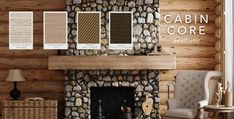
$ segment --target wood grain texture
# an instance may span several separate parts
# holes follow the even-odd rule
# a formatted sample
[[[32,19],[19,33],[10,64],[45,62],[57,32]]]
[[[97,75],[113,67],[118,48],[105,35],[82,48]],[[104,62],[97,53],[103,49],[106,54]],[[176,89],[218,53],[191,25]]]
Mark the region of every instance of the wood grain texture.
[[[24,78],[28,81],[46,81],[44,82],[49,81],[61,81],[59,80],[63,81],[65,80],[65,76],[64,71],[58,71],[42,70],[24,70],[22,71]],[[0,81],[3,80],[5,80],[7,78],[8,74],[8,70],[0,70]]]
[[[215,47],[216,51],[220,51],[221,49],[221,41],[219,40],[217,40],[215,44]]]
[[[221,64],[217,64],[215,67],[216,72],[217,71],[221,71]]]
[[[40,69],[48,69],[48,62],[47,58],[0,58],[0,69],[2,70],[17,69],[29,69],[33,70]]]
[[[219,52],[218,51],[215,55],[215,59],[217,63],[221,63],[222,59],[221,58],[221,53]]]
[[[201,36],[203,35],[176,35],[160,34],[159,39],[160,39],[159,43],[163,46],[180,46],[178,47],[183,46],[214,46],[217,39],[214,34],[208,34]],[[195,40],[200,42],[198,43],[193,43],[179,42],[175,42],[177,39],[177,41],[179,40],[183,41],[190,40]]]
[[[174,11],[172,10],[191,11],[195,10],[198,11],[213,11],[215,8],[215,4],[216,4],[214,0],[192,0],[194,1],[188,0],[164,0],[160,1],[160,9],[163,10],[169,10]]]
[[[23,74],[27,81],[19,83],[19,87],[22,92],[21,98],[24,99],[30,97],[42,97],[46,99],[54,99],[58,100],[59,104],[59,111],[58,113],[60,118],[64,118],[64,80],[65,76],[63,71],[49,71],[48,66],[47,57],[52,55],[56,55],[57,51],[46,50],[42,50],[43,42],[42,32],[43,30],[42,22],[43,16],[43,11],[57,11],[64,10],[65,6],[64,0],[52,0],[54,1],[42,0],[0,0],[0,44],[0,83],[1,87],[0,92],[0,101],[7,99],[10,99],[9,90],[12,89],[12,83],[4,81],[8,73],[8,69],[19,68],[24,69]],[[30,51],[24,51],[26,50],[19,51],[7,50],[9,38],[8,29],[8,21],[9,23],[8,12],[11,11],[34,11],[34,50]]]
[[[221,5],[217,5],[215,9],[215,11],[216,15],[220,15],[221,13]]]
[[[167,93],[165,93],[166,87],[166,83],[174,80],[174,76],[180,71],[189,70],[214,70],[216,66],[216,70],[220,70],[220,65],[216,65],[216,61],[220,57],[216,54],[215,45],[216,43],[216,49],[221,49],[219,48],[220,44],[215,42],[221,37],[221,33],[218,29],[214,23],[219,24],[220,20],[215,18],[221,14],[221,9],[220,4],[218,7],[215,0],[161,0],[160,3],[160,11],[161,11],[159,44],[161,44],[165,50],[165,51],[176,55],[177,57],[177,66],[176,70],[160,70],[160,81],[161,79],[160,86],[160,114],[162,115],[166,113],[167,107],[166,103],[167,97]],[[166,30],[167,30],[168,26],[175,24],[166,24],[163,18],[167,14],[172,15],[172,20],[179,14],[184,22],[184,15],[195,15],[200,15],[200,14],[204,15],[209,14],[209,23],[205,25],[205,35],[188,35],[190,34],[182,35],[169,35]],[[180,25],[184,25],[187,29],[190,26],[198,26],[202,24],[195,24],[193,18],[191,24],[178,24],[174,26],[177,27]],[[199,41],[199,43],[176,42],[174,41]],[[169,95],[173,95],[172,91]]]
[[[215,35],[217,39],[221,39],[221,29],[219,28],[220,29],[216,29]]]
[[[160,81],[174,81],[175,80],[174,77],[179,71],[184,71],[182,70],[160,70]]]
[[[25,58],[23,57],[28,58],[44,58],[50,56],[59,54],[58,53],[58,51],[54,50],[50,50],[46,51],[41,47],[34,47],[34,49],[32,50],[8,50],[10,49],[6,46],[4,47],[0,47],[0,52],[1,50],[0,54],[1,58],[10,58],[8,57],[15,58]]]
[[[170,47],[163,47],[165,51],[166,52],[171,54],[176,55],[177,58],[214,58],[216,52],[214,47],[210,46],[212,47],[202,46],[172,46]]]
[[[214,58],[177,58],[177,68],[175,69],[186,70],[214,70],[215,68],[216,62]]]
[[[56,93],[63,93],[65,88],[64,83],[64,81],[62,80],[60,81],[34,81],[18,82],[17,84],[17,88],[23,93],[49,93],[47,92]],[[13,84],[12,82],[0,81],[0,87],[1,93],[9,93],[13,88]]]
[[[166,105],[166,101],[168,100],[168,93],[161,93],[160,91],[160,105]],[[170,98],[173,98],[174,97],[174,93],[169,93]]]
[[[215,24],[212,24],[212,23],[200,25],[201,24],[191,24],[193,25],[189,24],[185,24],[185,23],[180,24],[176,23],[178,24],[173,24],[161,23],[160,26],[160,34],[168,34],[167,30],[169,26],[174,26],[174,30],[172,30],[176,33],[174,34],[178,34],[177,31],[177,29],[181,26],[182,26],[186,27],[187,33],[186,31],[185,35],[190,35],[189,28],[190,30],[190,26],[195,26],[197,30],[196,29],[196,35],[199,35],[199,31],[198,30],[199,30],[199,26],[205,26],[205,30],[204,33],[207,34],[214,33],[216,32],[216,28]]]
[[[46,93],[29,93],[23,92],[20,98],[20,99],[24,99],[32,97],[38,97],[39,94],[40,96],[41,97],[45,99],[56,99],[60,102],[64,102],[64,93],[54,93],[52,94],[48,92]],[[11,99],[11,98],[8,91],[7,93],[2,92],[1,94],[0,92],[0,100],[7,100]]]
[[[200,19],[200,15],[204,15],[202,16],[208,15],[209,17],[208,21],[210,22],[208,23],[214,23],[216,18],[216,16],[213,11],[185,11],[179,10],[175,11],[167,10],[164,10],[160,11],[161,18],[160,19],[160,23],[165,23],[164,19],[165,15],[171,15],[170,19],[174,22],[175,19],[177,15],[179,15],[183,23],[184,21],[185,23],[185,15],[191,15],[192,17],[191,23],[194,23],[195,19],[194,18],[195,14],[197,17],[196,21],[197,19],[198,23]]]
[[[159,92],[162,93],[168,93],[168,84],[172,81],[160,81],[159,86]],[[171,86],[169,90],[169,93],[174,93],[175,90],[173,86]]]
[[[16,0],[18,1],[12,0],[1,0],[0,3],[1,7],[0,8],[1,11],[8,11],[12,10],[10,11],[27,10],[43,10],[41,11],[48,10],[64,10],[65,6],[63,5],[65,4],[64,0],[54,0],[50,1],[46,0]]]
[[[176,57],[174,56],[53,56],[49,57],[49,69],[54,70],[76,69],[82,69],[80,70],[87,69],[99,69],[97,70],[104,69],[113,69],[122,70],[127,69],[125,70],[148,69],[175,69],[176,67]]]

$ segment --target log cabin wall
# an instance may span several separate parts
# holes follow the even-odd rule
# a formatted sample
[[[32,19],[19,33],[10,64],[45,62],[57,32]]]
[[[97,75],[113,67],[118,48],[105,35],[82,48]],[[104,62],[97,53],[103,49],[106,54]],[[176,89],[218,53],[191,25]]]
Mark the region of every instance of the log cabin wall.
[[[218,32],[217,22],[217,17],[215,12],[215,8],[218,15],[220,13],[220,9],[216,7],[218,3],[216,2],[221,0],[160,0],[160,12],[161,16],[160,25],[160,44],[164,47],[165,51],[170,53],[176,55],[177,59],[177,69],[168,71],[161,71],[160,76],[160,98],[161,103],[160,108],[160,114],[164,114],[167,109],[166,103],[167,97],[167,84],[174,79],[174,75],[179,71],[184,70],[214,70],[218,63],[220,67],[220,61],[216,63],[216,60],[220,60],[219,57],[218,51],[220,51],[220,40],[216,37],[220,37],[220,29]],[[209,15],[209,23],[205,25],[205,35],[183,35],[185,36],[177,35],[170,35],[165,31],[169,25],[165,23],[163,19],[165,15],[169,14],[173,16],[180,15],[182,16],[186,14],[191,15]],[[200,43],[197,44],[173,43],[174,40],[184,40],[187,39],[200,39]],[[187,28],[191,25],[198,26],[200,25],[193,22],[190,24],[182,24]],[[175,89],[170,89],[170,95],[172,98]],[[184,23],[184,17],[182,17]],[[219,66],[219,69],[215,69],[220,70]]]
[[[57,55],[58,51],[44,50],[42,48],[42,12],[48,10],[64,10],[64,0],[55,0],[51,1],[45,0],[27,0],[29,1],[21,0],[14,1],[8,0],[1,0],[0,3],[0,64],[0,100],[9,99],[9,93],[13,86],[11,82],[6,82],[4,81],[7,75],[8,70],[14,68],[20,68],[24,69],[24,74],[27,82],[19,83],[18,87],[22,92],[22,98],[26,97],[39,96],[50,99],[58,99],[61,108],[63,108],[64,94],[64,76],[63,72],[57,71],[47,71],[47,57],[51,55]],[[161,17],[166,14],[175,14],[173,15],[182,14],[209,14],[210,21],[207,27],[209,33],[204,36],[194,35],[196,36],[171,36],[162,32],[160,34],[160,43],[165,48],[167,52],[174,53],[177,57],[177,70],[161,71],[160,95],[161,101],[160,109],[162,114],[166,109],[165,101],[167,100],[167,83],[172,80],[174,75],[181,70],[201,70],[205,69],[212,70],[216,67],[215,54],[216,52],[215,47],[216,39],[215,35],[216,29],[215,21],[216,17],[215,13],[215,6],[217,5],[214,0],[161,0],[160,3],[161,13]],[[30,51],[20,51],[8,50],[8,14],[9,10],[34,10],[34,50]],[[188,38],[201,39],[201,44],[173,44],[171,41],[178,38],[179,39]],[[161,29],[167,25],[161,19]],[[60,115],[64,110],[60,108]],[[170,95],[174,94],[172,89]]]
[[[22,69],[25,77],[28,80],[25,82],[18,83],[18,87],[22,94],[22,98],[33,97],[42,97],[46,99],[58,99],[59,103],[59,113],[60,117],[64,115],[63,107],[64,103],[64,75],[63,71],[48,71],[47,61],[47,57],[53,55],[57,55],[59,51],[53,50],[43,50],[43,11],[58,10],[64,10],[65,6],[64,0],[15,0],[17,1],[9,0],[0,0],[0,101],[7,99],[10,99],[9,92],[13,87],[13,83],[4,81],[8,74],[8,70],[17,68]],[[14,50],[9,50],[8,45],[8,15],[9,11],[34,11],[34,50],[22,50],[18,51]]]

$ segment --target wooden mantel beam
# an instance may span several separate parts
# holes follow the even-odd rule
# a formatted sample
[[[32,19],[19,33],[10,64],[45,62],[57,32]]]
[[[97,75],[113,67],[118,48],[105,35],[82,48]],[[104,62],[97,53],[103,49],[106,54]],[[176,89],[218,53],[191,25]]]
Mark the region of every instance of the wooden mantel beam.
[[[100,70],[104,69],[117,70],[133,70],[154,69],[165,69],[163,70],[170,69],[176,69],[176,57],[174,56],[50,56],[48,60],[48,66],[49,70],[69,70],[67,69],[74,70],[95,70],[99,69]]]

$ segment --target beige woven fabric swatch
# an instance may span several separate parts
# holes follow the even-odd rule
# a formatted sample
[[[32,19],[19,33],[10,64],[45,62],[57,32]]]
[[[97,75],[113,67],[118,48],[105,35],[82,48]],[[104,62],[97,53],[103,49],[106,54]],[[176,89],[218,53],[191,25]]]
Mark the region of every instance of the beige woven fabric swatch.
[[[67,29],[66,28],[66,20],[67,18],[66,13],[45,13],[44,19],[45,21],[44,20],[45,29],[44,27],[45,32],[44,33],[45,43],[52,44],[62,44],[66,43],[67,34],[66,33]]]
[[[77,18],[78,16],[78,43],[81,44],[99,44],[100,40],[100,28],[99,13],[78,13]]]

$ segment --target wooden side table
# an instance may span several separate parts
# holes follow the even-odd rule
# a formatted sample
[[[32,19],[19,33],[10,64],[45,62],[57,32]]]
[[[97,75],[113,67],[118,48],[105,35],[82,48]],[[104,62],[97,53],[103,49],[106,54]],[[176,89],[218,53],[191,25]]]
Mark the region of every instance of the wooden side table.
[[[209,106],[204,106],[204,111],[211,112],[215,113],[214,114],[212,118],[213,119],[219,119],[218,115],[220,114],[218,113],[227,113],[234,112],[234,106],[228,107],[223,106],[225,105],[219,105],[219,107],[217,107],[214,105],[207,105]]]

